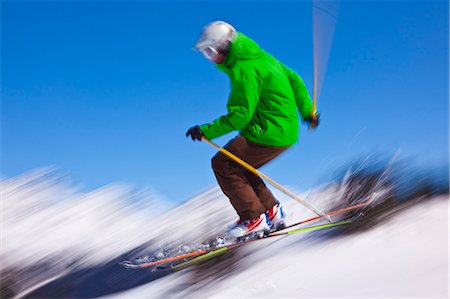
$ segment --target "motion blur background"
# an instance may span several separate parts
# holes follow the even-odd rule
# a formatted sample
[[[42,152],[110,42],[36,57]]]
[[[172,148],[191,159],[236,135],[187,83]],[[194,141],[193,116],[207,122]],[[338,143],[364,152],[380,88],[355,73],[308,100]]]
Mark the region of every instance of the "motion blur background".
[[[342,1],[330,20],[313,18],[312,1],[20,1],[1,1],[1,153],[0,164],[1,218],[0,282],[1,298],[79,298],[109,296],[139,298],[262,297],[448,297],[448,201],[448,120],[449,104],[448,49],[449,7],[447,1]],[[276,57],[300,73],[312,94],[313,86],[313,28],[334,29],[334,37],[318,34],[315,50],[323,64],[327,53],[330,61],[320,68],[321,87],[318,105],[322,121],[317,131],[302,129],[299,143],[261,170],[324,211],[365,200],[377,191],[377,201],[357,214],[365,216],[341,230],[292,236],[277,242],[263,240],[225,257],[183,272],[131,271],[118,265],[123,260],[147,259],[184,253],[221,233],[237,216],[217,186],[209,164],[215,150],[205,143],[194,143],[183,135],[191,125],[206,123],[224,114],[229,88],[228,78],[192,48],[203,25],[218,19],[228,21]],[[290,223],[312,216],[301,205],[274,190],[278,199],[284,203]],[[235,135],[229,134],[214,141],[222,145]]]

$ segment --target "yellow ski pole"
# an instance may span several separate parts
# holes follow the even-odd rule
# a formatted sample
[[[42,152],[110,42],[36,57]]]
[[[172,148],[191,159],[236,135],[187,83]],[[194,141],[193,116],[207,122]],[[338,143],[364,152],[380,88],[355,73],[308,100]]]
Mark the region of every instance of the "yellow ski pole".
[[[258,170],[246,162],[230,152],[204,137],[202,137],[202,141],[205,141],[217,149],[222,153],[236,162],[254,174],[264,179],[272,185],[304,206],[315,213],[317,215],[326,218],[331,223],[331,219],[320,212],[316,209],[310,204],[292,192],[287,189]]]

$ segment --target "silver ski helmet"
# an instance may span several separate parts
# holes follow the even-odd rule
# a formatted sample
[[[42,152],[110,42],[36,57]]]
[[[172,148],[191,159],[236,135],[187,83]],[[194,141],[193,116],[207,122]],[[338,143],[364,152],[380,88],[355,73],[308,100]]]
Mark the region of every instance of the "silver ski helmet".
[[[199,50],[208,60],[213,60],[218,53],[226,50],[232,40],[236,37],[237,33],[235,28],[230,24],[223,21],[216,21],[206,25],[203,29],[194,47]]]

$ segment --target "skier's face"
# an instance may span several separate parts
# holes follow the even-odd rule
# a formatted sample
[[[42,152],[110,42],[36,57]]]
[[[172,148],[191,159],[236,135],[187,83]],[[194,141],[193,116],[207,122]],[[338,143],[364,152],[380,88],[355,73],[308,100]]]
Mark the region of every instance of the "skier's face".
[[[207,47],[199,51],[204,55],[204,57],[210,61],[214,62],[214,63],[218,64],[222,63],[225,59],[225,55],[226,56],[223,52],[219,51],[218,51],[212,47]]]
[[[212,61],[216,64],[220,64],[224,62],[226,55],[223,53],[219,52],[213,59],[210,60]]]

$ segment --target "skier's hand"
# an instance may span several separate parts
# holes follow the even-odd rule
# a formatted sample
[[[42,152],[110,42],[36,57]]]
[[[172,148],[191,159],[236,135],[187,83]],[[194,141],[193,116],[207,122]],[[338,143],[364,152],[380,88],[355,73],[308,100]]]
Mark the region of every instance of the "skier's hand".
[[[190,128],[189,128],[187,132],[186,133],[186,137],[190,136],[192,139],[193,140],[200,140],[201,142],[202,137],[204,137],[205,136],[201,130],[199,126],[195,126]]]
[[[314,112],[306,118],[305,119],[309,124],[309,128],[312,129],[313,129],[317,128],[320,122],[320,114],[316,112]]]

